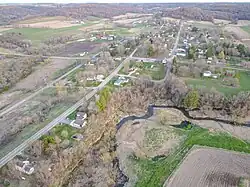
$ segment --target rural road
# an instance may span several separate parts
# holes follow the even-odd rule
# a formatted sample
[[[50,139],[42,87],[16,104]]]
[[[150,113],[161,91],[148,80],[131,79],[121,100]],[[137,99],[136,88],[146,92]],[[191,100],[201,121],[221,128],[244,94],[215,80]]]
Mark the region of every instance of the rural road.
[[[44,87],[39,89],[32,94],[28,96],[20,101],[16,103],[10,107],[6,109],[0,113],[0,117],[8,113],[15,108],[19,106],[25,102],[29,100],[37,95],[46,89],[52,86],[57,82],[62,79],[69,75],[69,74],[73,72],[81,67],[82,67],[83,64],[80,64],[63,75],[55,80],[51,82],[47,85]]]
[[[91,58],[87,56],[85,57],[70,57],[54,56],[48,56],[34,55],[20,54],[8,53],[4,52],[0,52],[0,55],[9,55],[13,56],[26,57],[36,57],[40,56],[44,58],[57,59],[73,60],[88,60]]]
[[[107,77],[106,78],[100,85],[90,92],[84,97],[71,107],[63,113],[48,124],[43,128],[37,132],[18,146],[6,155],[0,159],[0,168],[2,167],[11,160],[22,151],[30,145],[36,140],[40,138],[41,136],[45,134],[49,131],[64,119],[82,105],[88,100],[91,98],[100,90],[115,76],[116,76],[121,69],[124,65],[134,54],[137,50],[137,47],[131,54],[131,55],[124,60],[111,74]]]

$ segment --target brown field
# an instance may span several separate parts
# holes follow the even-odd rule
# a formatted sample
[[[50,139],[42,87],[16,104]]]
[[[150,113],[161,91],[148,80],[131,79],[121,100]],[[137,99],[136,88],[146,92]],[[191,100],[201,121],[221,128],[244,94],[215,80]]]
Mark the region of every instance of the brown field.
[[[250,38],[250,34],[245,31],[239,27],[233,26],[227,26],[226,25],[225,30],[233,34],[237,37],[237,39],[241,40],[248,39]]]
[[[133,19],[125,19],[115,20],[114,23],[125,24],[133,23],[133,22],[141,20],[140,18],[135,18]]]
[[[145,17],[153,15],[151,14],[143,14],[131,13],[127,13],[127,14],[116,16],[115,16],[112,18],[116,20],[119,19],[125,19],[132,18],[142,17],[146,16]]]
[[[26,24],[20,24],[17,26],[21,27],[25,27],[38,28],[50,28],[54,29],[61,28],[70,27],[80,25],[78,24],[73,24],[69,21],[53,20],[51,21],[47,21],[34,23]]]
[[[235,187],[239,186],[240,178],[249,179],[250,177],[250,155],[227,151],[218,149],[206,148],[193,149],[190,154],[184,160],[180,167],[168,182],[165,183],[164,187]]]
[[[55,72],[65,68],[75,62],[73,60],[69,60],[57,59],[45,65],[36,68],[36,70],[31,74],[22,80],[18,83],[16,85],[13,89],[16,90],[22,89],[33,90],[41,86],[45,86],[43,85],[47,82],[45,81],[51,81],[51,80],[53,77]]]
[[[76,43],[72,43],[68,44],[59,50],[59,52],[55,55],[62,56],[70,56],[80,53],[86,52],[90,52],[97,47],[101,45],[100,43],[96,43],[96,44],[92,42],[83,42],[85,43],[78,42],[74,42]]]
[[[61,16],[45,17],[47,16],[43,17],[37,17],[24,20],[16,22],[15,24],[29,24],[41,22],[56,21],[56,20],[59,21],[65,21],[69,20],[68,21],[72,19],[62,16]]]
[[[112,25],[111,24],[102,22],[103,23],[100,23],[84,27],[85,28],[81,28],[78,30],[86,31],[90,31],[104,29],[111,29],[112,27]]]
[[[6,31],[12,29],[11,27],[6,28],[8,27],[0,27],[0,32]]]

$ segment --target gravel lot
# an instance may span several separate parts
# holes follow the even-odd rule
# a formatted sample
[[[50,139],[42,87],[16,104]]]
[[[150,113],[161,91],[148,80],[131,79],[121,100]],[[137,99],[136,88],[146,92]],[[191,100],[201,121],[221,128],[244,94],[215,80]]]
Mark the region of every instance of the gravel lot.
[[[164,187],[237,187],[240,181],[241,177],[249,179],[250,177],[250,155],[216,149],[208,148],[198,148],[200,149],[195,149],[188,155],[174,175],[170,178],[169,182],[165,183]]]

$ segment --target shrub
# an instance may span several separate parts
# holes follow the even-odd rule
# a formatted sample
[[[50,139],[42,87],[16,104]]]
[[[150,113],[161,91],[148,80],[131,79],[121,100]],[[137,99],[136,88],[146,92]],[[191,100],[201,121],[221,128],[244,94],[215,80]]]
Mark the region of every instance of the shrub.
[[[183,101],[185,107],[188,108],[192,109],[193,108],[197,108],[199,106],[199,102],[200,96],[197,90],[192,90],[185,96],[184,101],[184,103]]]
[[[65,139],[67,139],[69,134],[67,130],[63,130],[61,133],[61,137]]]

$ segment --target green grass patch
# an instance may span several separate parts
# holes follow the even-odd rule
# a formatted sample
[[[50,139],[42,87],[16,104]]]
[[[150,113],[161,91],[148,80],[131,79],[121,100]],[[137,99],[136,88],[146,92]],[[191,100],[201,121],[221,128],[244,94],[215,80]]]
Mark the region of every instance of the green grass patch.
[[[191,148],[195,145],[205,146],[224,149],[228,150],[241,152],[250,153],[250,143],[245,142],[230,135],[226,133],[214,133],[210,132],[206,129],[198,127],[194,127],[189,131],[184,131],[186,135],[185,139],[179,148],[171,154],[169,156],[155,160],[156,159],[147,159],[135,158],[137,159],[132,158],[132,163],[133,161],[135,167],[135,171],[139,179],[136,184],[136,187],[161,187],[166,180],[176,168],[181,161]]]
[[[75,111],[71,113],[67,118],[69,118],[71,120],[75,120],[76,118],[77,111]]]
[[[151,76],[153,80],[160,80],[164,78],[165,76],[165,68],[163,64],[161,63],[142,62],[137,62],[135,66],[138,66],[136,67],[141,68],[137,71],[141,74],[139,75],[147,75]]]
[[[243,26],[240,28],[249,33],[250,33],[250,26]]]
[[[57,125],[57,126],[53,128],[52,133],[52,134],[57,136],[61,139],[64,140],[66,139],[71,140],[71,137],[75,134],[77,133],[77,129],[74,128],[70,126],[65,124],[66,125]]]
[[[235,88],[233,87],[229,87],[222,85],[222,79],[212,79],[208,78],[194,79],[190,79],[186,80],[186,83],[190,86],[196,88],[206,88],[210,89],[213,87],[218,91],[226,95],[234,95],[242,91],[249,91],[250,89],[250,83],[249,85],[250,76],[249,72],[245,71],[238,71],[239,77],[239,87]]]
[[[50,38],[59,36],[63,35],[74,34],[78,34],[83,32],[80,30],[79,29],[93,24],[95,24],[90,22],[85,24],[69,27],[55,29],[47,28],[14,28],[3,32],[10,32],[21,33],[24,37],[24,38],[32,41],[34,45],[35,44],[38,44],[42,41],[44,41]]]

